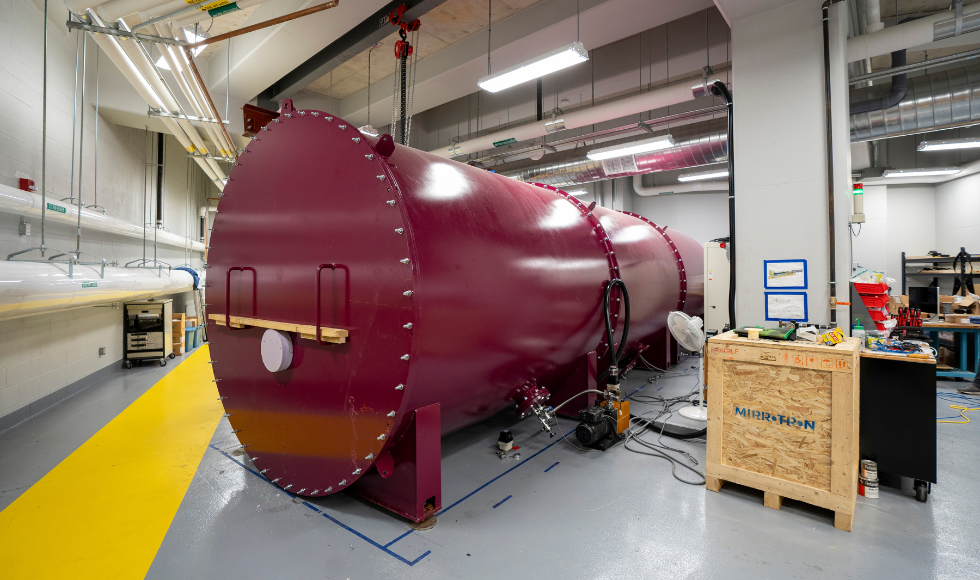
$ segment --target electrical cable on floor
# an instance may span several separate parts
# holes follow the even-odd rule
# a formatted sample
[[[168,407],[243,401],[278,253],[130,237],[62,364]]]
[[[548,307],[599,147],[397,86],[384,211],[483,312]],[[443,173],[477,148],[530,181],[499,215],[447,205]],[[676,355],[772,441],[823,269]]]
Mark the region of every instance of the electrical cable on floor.
[[[950,405],[950,409],[959,410],[960,414],[959,415],[943,419],[937,419],[937,423],[944,423],[965,424],[970,423],[970,419],[966,417],[965,412],[970,411],[976,411],[980,410],[980,407],[968,407],[960,405]],[[963,421],[947,420],[962,416]]]

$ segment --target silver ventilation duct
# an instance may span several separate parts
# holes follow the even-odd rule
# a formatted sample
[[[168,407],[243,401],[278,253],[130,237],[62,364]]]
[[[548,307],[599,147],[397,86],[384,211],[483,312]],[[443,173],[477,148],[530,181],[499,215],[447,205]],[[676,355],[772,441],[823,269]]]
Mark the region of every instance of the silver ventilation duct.
[[[676,143],[674,147],[650,153],[636,155],[631,158],[620,158],[603,161],[590,161],[585,154],[594,147],[581,147],[552,154],[539,161],[524,160],[492,167],[497,173],[526,182],[534,182],[561,187],[623,176],[699,166],[727,161],[727,142],[726,119],[723,118],[680,126],[669,131]],[[669,133],[667,131],[660,131],[647,135],[601,143],[603,148],[622,143],[627,143]]]
[[[850,134],[852,143],[966,126],[980,123],[980,65],[973,65],[910,78],[905,96],[897,105],[890,108],[851,115],[850,124]],[[891,86],[886,84],[855,90],[850,93],[850,101],[854,103],[887,96]]]
[[[726,120],[722,118],[677,127],[669,131],[677,144],[671,148],[630,158],[621,158],[604,162],[588,160],[586,153],[594,147],[580,147],[547,155],[541,161],[522,160],[492,167],[497,173],[526,182],[535,182],[561,187],[619,177],[726,162],[727,148]],[[980,64],[909,78],[905,97],[889,109],[862,112],[850,116],[850,141],[854,143],[980,124]],[[886,84],[850,91],[850,103],[859,103],[888,97],[892,86]],[[601,144],[602,147],[635,141],[667,133],[659,131],[650,135],[635,136]]]

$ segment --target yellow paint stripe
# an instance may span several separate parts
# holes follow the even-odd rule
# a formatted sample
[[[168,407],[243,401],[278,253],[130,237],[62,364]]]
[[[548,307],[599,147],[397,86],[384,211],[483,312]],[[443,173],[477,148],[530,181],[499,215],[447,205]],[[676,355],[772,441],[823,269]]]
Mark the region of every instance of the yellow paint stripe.
[[[0,579],[27,579],[144,578],[200,463],[223,412],[212,377],[207,346],[202,346],[44,477],[0,513]]]

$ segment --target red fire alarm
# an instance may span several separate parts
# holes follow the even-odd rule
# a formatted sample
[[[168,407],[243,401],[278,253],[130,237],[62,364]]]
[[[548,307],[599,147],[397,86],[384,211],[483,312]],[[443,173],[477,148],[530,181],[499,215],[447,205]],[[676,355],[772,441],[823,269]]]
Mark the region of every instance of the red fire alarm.
[[[33,180],[26,178],[19,178],[19,189],[26,191],[30,191],[32,192],[37,190]]]

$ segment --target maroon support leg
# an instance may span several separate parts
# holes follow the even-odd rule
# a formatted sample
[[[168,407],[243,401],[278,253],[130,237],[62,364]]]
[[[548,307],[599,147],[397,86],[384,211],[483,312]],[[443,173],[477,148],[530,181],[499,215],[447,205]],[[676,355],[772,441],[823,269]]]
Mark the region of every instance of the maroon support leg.
[[[354,493],[382,507],[418,523],[441,509],[441,448],[440,407],[437,403],[415,410],[410,426],[400,442],[388,452],[379,456],[372,470],[357,481],[350,489]]]
[[[570,377],[560,386],[554,389],[548,402],[553,406],[557,406],[569,398],[583,391],[597,388],[597,354],[595,350],[585,356]],[[570,402],[558,411],[559,415],[568,417],[577,418],[579,410],[587,406],[594,405],[597,395],[593,393],[581,396]]]

